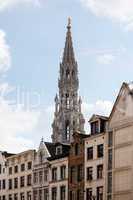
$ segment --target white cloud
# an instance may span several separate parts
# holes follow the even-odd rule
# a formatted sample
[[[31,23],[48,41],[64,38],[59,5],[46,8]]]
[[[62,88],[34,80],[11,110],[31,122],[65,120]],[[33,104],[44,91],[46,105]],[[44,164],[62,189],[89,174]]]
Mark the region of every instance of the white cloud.
[[[98,60],[96,61],[100,64],[104,64],[107,65],[112,63],[114,61],[115,57],[114,55],[108,54],[100,54],[102,55],[98,55],[96,59]]]
[[[10,49],[7,43],[6,39],[6,35],[4,31],[0,30],[0,73],[2,73],[8,71],[11,66],[11,60]]]
[[[109,116],[110,113],[113,106],[113,103],[111,101],[103,100],[98,100],[98,101],[88,104],[90,103],[83,102],[82,108],[84,116],[86,121],[85,128],[86,132],[89,132],[89,126],[88,122],[90,118],[93,114],[103,115],[105,116]]]
[[[35,111],[28,111],[24,110],[22,106],[18,105],[14,106],[10,105],[10,101],[9,101],[5,99],[1,96],[0,99],[0,139],[1,137],[0,144],[0,149],[15,152],[21,151],[28,148],[33,147],[33,140],[29,139],[28,138],[36,126],[37,125],[40,114],[39,112]],[[25,138],[25,134],[27,135]]]
[[[40,6],[40,0],[0,0],[0,10],[2,11],[10,7],[12,7],[16,5],[19,5],[25,3],[31,3],[38,6],[39,4]]]
[[[103,100],[99,100],[94,103],[89,103],[91,104],[84,102],[82,106],[83,108],[83,114],[84,112],[87,117],[91,117],[91,115],[96,114],[103,115],[107,115],[107,117],[110,113],[113,105],[111,101]]]
[[[109,18],[115,21],[125,25],[131,28],[131,27],[133,24],[133,1],[131,0],[80,0],[92,13],[98,16],[108,17]]]

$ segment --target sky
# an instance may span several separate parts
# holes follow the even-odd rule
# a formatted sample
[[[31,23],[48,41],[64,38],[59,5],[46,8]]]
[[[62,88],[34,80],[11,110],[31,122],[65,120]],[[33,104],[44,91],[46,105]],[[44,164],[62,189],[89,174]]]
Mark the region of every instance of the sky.
[[[82,111],[86,120],[85,130],[89,134],[89,126],[88,121],[93,113],[98,114],[109,115],[118,92],[123,82],[133,82],[133,47],[132,43],[133,27],[133,0],[127,0],[57,0],[0,0],[0,139],[0,150],[4,150],[12,152],[18,152],[33,148],[38,148],[42,136],[45,141],[50,141],[52,132],[51,126],[54,114],[54,98],[58,90],[59,65],[61,61],[63,50],[65,43],[67,20],[69,16],[72,18],[72,31],[74,48],[78,64],[80,85],[79,94],[82,98]]]

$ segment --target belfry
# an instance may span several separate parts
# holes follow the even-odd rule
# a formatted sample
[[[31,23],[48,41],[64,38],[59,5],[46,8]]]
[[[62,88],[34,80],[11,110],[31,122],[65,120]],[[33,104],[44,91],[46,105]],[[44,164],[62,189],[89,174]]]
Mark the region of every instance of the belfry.
[[[62,61],[60,64],[60,74],[58,83],[59,93],[60,94],[56,94],[55,101],[55,107],[54,120],[52,125],[53,131],[52,138],[52,142],[70,143],[72,140],[72,136],[74,131],[80,131],[81,134],[84,134],[84,125],[85,121],[83,115],[81,111],[81,106],[82,102],[81,97],[78,96],[79,81],[78,76],[78,66],[76,61],[75,58],[72,39],[71,28],[71,20],[69,17],[68,21],[66,39],[64,51]]]

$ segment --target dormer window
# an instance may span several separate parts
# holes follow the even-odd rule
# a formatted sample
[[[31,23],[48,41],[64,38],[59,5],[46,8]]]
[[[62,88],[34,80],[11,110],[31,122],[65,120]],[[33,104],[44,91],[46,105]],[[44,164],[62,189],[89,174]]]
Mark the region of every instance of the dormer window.
[[[93,122],[91,124],[91,134],[95,134],[99,133],[99,122],[97,121]]]
[[[62,154],[62,146],[58,146],[57,148],[56,146],[56,155],[58,155]]]

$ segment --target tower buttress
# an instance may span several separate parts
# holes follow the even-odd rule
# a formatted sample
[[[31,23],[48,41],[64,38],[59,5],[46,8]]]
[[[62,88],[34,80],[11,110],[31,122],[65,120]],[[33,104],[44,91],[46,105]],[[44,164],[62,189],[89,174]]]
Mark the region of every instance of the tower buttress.
[[[73,47],[71,31],[71,20],[69,17],[68,21],[66,39],[65,45],[62,62],[60,64],[60,75],[58,83],[59,93],[59,99],[57,95],[56,94],[55,103],[55,113],[54,120],[52,125],[53,129],[52,140],[54,142],[69,143],[72,141],[72,137],[74,130],[80,131],[80,132],[84,134],[84,125],[85,121],[82,113],[81,112],[81,105],[82,103],[81,98],[78,97],[79,80],[78,79],[78,66],[76,61],[75,58]]]

